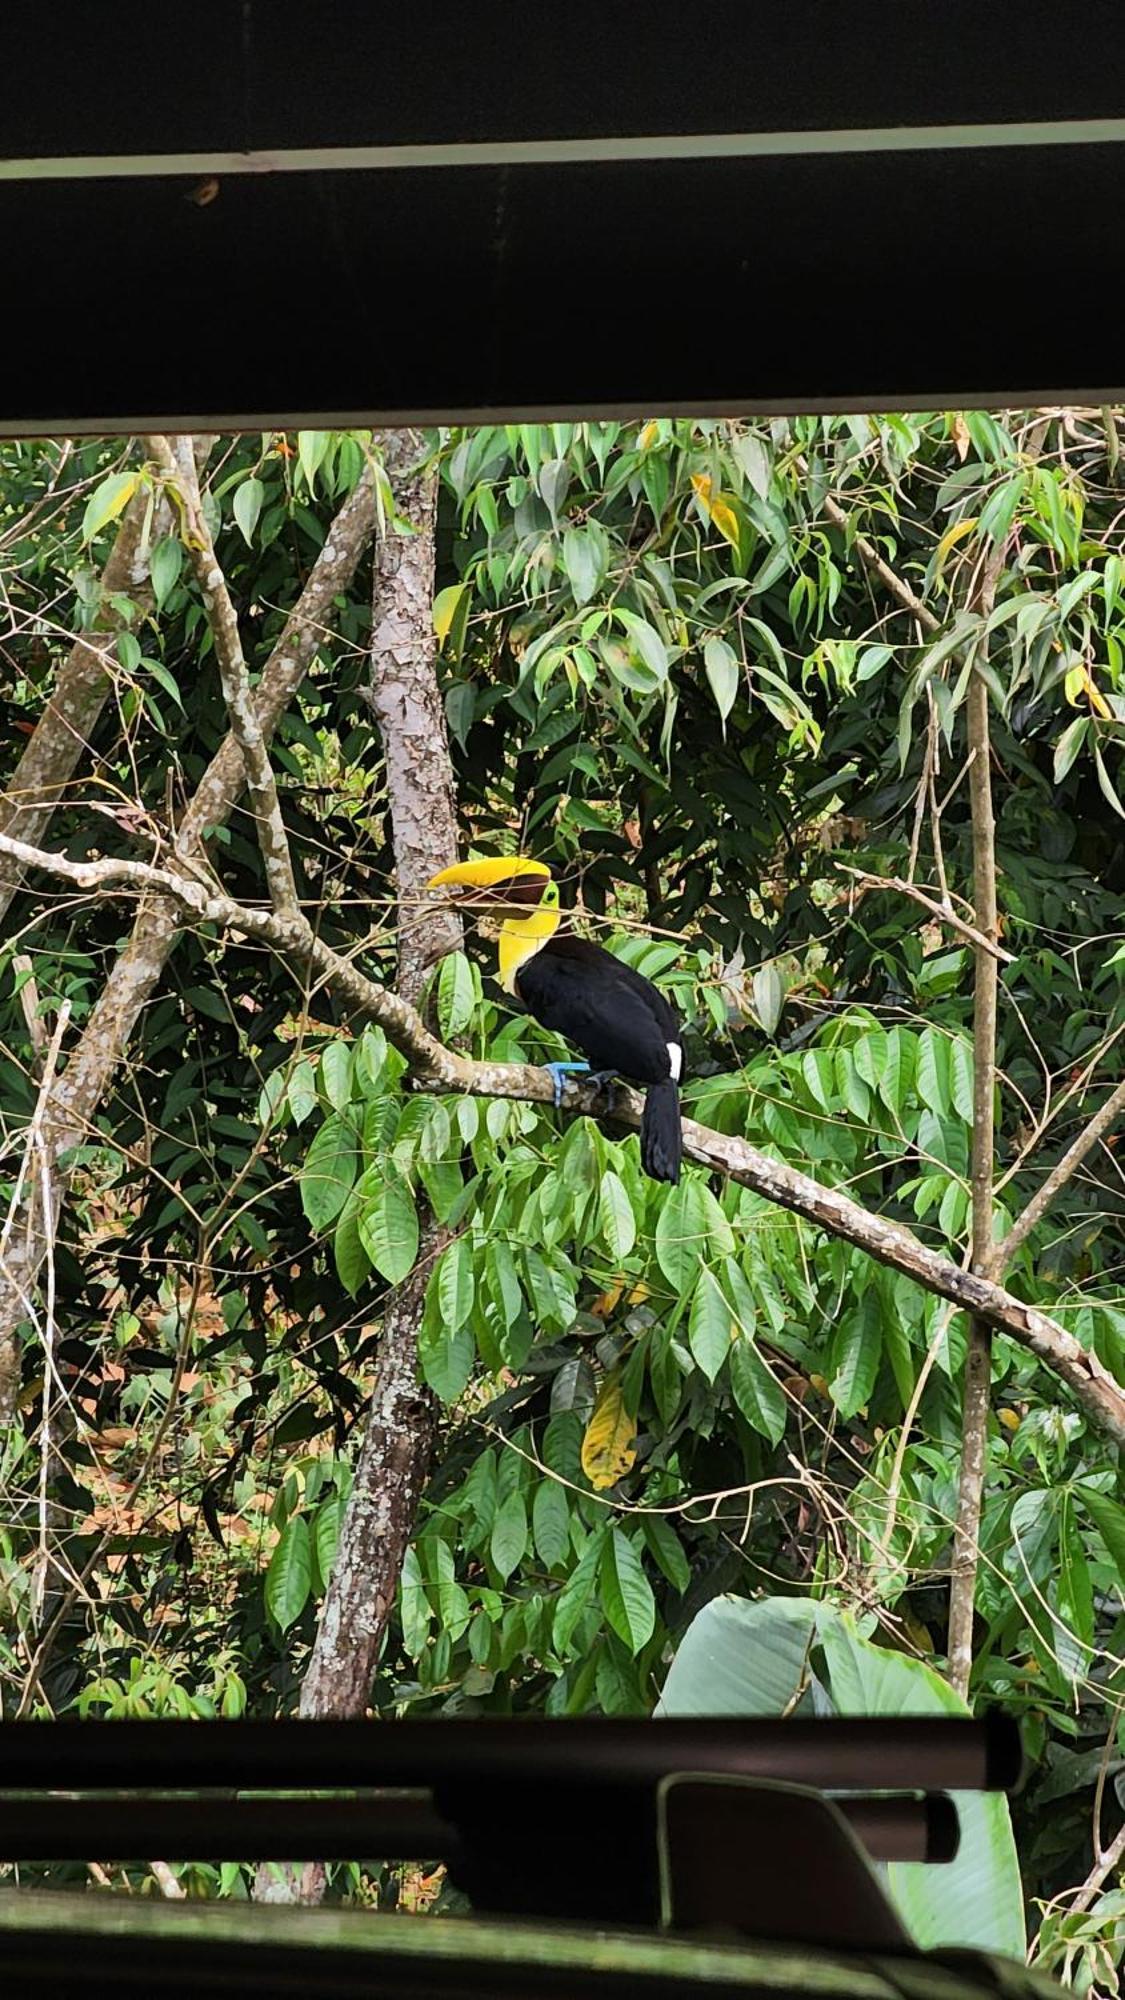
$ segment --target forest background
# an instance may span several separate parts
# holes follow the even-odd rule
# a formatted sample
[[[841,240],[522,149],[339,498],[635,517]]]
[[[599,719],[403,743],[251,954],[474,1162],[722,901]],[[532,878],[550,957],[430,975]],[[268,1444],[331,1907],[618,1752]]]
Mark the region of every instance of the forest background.
[[[1122,411],[1062,408],[1018,413],[503,426],[465,430],[0,445],[0,1167],[1,1691],[5,1714],[650,1713],[693,1621],[737,1601],[783,1623],[738,1651],[746,1703],[785,1708],[842,1679],[839,1633],[879,1670],[920,1662],[930,1689],[1018,1714],[1034,1769],[1014,1818],[1033,1953],[1087,1990],[1115,1990],[1125,1923],[1122,1822],[1125,1350],[1119,1114],[1125,1109],[1122,740],[1125,721]],[[468,852],[530,852],[550,863],[577,924],[662,985],[685,1020],[689,1171],[674,1191],[641,1176],[629,1096],[612,1123],[580,1092],[557,1114],[540,1063],[568,1052],[499,995],[489,941],[426,899],[428,875]],[[439,1881],[357,1862],[282,1883],[231,1864],[98,1868],[135,1892],[442,1900]]]

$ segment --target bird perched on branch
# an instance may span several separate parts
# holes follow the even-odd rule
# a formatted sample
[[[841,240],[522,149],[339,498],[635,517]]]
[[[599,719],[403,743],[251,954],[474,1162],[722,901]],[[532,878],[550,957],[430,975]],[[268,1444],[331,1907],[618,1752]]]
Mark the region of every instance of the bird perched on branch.
[[[431,879],[430,890],[457,890],[457,905],[498,917],[499,984],[545,1027],[557,1031],[582,1052],[586,1062],[546,1064],[553,1080],[556,1105],[561,1103],[566,1073],[591,1071],[590,1081],[609,1086],[620,1076],[647,1087],[640,1136],[642,1166],[649,1177],[674,1184],[680,1179],[682,1130],[678,1088],[684,1067],[680,1025],[672,1006],[651,982],[600,946],[572,933],[560,908],[559,891],[546,864],[526,858],[497,856],[447,867]]]

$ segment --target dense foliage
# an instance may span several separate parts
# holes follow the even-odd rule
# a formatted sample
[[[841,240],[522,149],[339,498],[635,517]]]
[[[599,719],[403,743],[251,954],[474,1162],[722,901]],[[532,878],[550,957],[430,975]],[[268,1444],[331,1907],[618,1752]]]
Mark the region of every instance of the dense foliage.
[[[961,1320],[935,1298],[747,1191],[690,1170],[674,1193],[641,1177],[635,1140],[528,1105],[414,1095],[401,1057],[260,949],[185,934],[81,1158],[55,1261],[63,1406],[42,1468],[42,1350],[27,1339],[22,1425],[5,1445],[0,1674],[9,1708],[25,1690],[41,1602],[94,1562],[29,1698],[40,1712],[273,1712],[292,1704],[333,1554],[384,1297],[415,1262],[420,1197],[457,1233],[431,1272],[419,1360],[442,1411],[440,1446],[372,1698],[379,1710],[650,1711],[690,1618],[720,1592],[819,1598],[853,1612],[882,1645],[941,1665],[960,1438]],[[687,1023],[690,1113],[848,1191],[960,1260],[967,1241],[973,1089],[971,943],[886,881],[903,877],[972,920],[963,702],[974,663],[990,684],[1002,940],[997,1229],[1004,1231],[1122,1069],[1120,732],[1125,721],[1125,597],[1114,413],[986,415],[495,427],[444,439],[435,625],[466,845],[549,858],[582,922],[667,989]],[[1053,1964],[1089,1933],[1109,1984],[1120,1913],[1067,1906],[1091,1864],[1091,1803],[1118,1771],[1125,1532],[1114,1453],[1026,1348],[996,1342],[973,1693],[1019,1712],[1037,1769],[1018,1820],[1027,1895],[1061,1900],[1042,1933]],[[150,547],[153,608],[117,638],[113,696],[45,844],[71,853],[145,853],[191,791],[225,727],[205,621],[174,527]],[[369,577],[360,573],[273,748],[300,884],[325,938],[393,977],[392,883],[378,742],[362,699]],[[106,616],[96,579],[145,455],[113,447],[15,444],[0,451],[1,663],[14,764],[72,632]],[[222,440],[208,466],[208,508],[252,668],[261,663],[371,445],[366,437]],[[15,903],[0,992],[0,1115],[11,1187],[36,1099],[36,1061],[14,957],[26,953],[47,1027],[64,998],[80,1030],[124,934],[121,902],[74,898],[39,879]],[[1122,1191],[1111,1138],[1071,1181],[1008,1275],[1125,1380]],[[566,1052],[498,995],[485,938],[434,974],[433,1019],[473,1052],[541,1059]],[[216,842],[212,859],[233,895],[261,898],[260,863],[245,815]]]

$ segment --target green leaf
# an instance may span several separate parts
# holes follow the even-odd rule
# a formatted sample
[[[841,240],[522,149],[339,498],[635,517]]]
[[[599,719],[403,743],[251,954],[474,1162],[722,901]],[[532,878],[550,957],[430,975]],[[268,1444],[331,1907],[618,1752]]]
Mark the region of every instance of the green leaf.
[[[462,1395],[470,1380],[476,1357],[476,1345],[471,1326],[463,1324],[453,1326],[435,1323],[427,1316],[423,1322],[418,1342],[419,1362],[424,1379],[443,1403],[452,1404]]]
[[[950,1078],[950,1041],[943,1033],[927,1028],[919,1038],[917,1068],[917,1090],[922,1102],[939,1117],[947,1115],[951,1107]]]
[[[345,1109],[350,1099],[351,1072],[352,1064],[350,1047],[345,1041],[335,1040],[326,1044],[321,1053],[319,1068],[325,1094],[334,1110],[341,1111]]]
[[[345,1508],[344,1497],[338,1492],[330,1495],[321,1502],[314,1517],[312,1538],[321,1593],[327,1588],[333,1570]]]
[[[621,1529],[614,1527],[606,1541],[600,1571],[600,1589],[602,1606],[608,1623],[635,1657],[653,1634],[656,1614],[655,1599],[640,1559],[633,1545]]]
[[[623,1183],[615,1171],[608,1169],[601,1176],[598,1201],[600,1227],[612,1257],[619,1264],[630,1255],[636,1240],[636,1226],[632,1206]]]
[[[88,542],[103,528],[122,513],[140,484],[139,475],[134,471],[123,471],[111,475],[100,483],[91,494],[84,511],[82,527],[82,540]]]
[[[661,685],[668,679],[669,666],[667,649],[659,634],[646,620],[633,613],[618,609],[617,616],[627,631],[635,651],[656,684]]]
[[[356,1178],[360,1155],[358,1139],[354,1128],[347,1119],[333,1112],[324,1122],[315,1135],[300,1175],[302,1208],[312,1228],[319,1233],[325,1231],[339,1215]]]
[[[834,1372],[829,1384],[831,1396],[843,1418],[849,1419],[867,1403],[874,1385],[882,1352],[882,1331],[878,1294],[872,1286],[864,1295],[856,1309],[846,1316],[837,1329],[832,1345]]]
[[[583,606],[594,597],[601,579],[602,564],[598,545],[593,536],[583,529],[568,528],[563,539],[562,556],[563,566],[578,605]]]
[[[949,1045],[950,1079],[950,1094],[953,1108],[965,1124],[971,1127],[974,1119],[974,1061],[972,1045],[960,1036],[953,1038]]]
[[[418,1660],[428,1644],[433,1615],[426,1590],[419,1560],[414,1545],[407,1548],[402,1567],[400,1589],[400,1614],[404,1646],[409,1658]]]
[[[1055,784],[1059,785],[1071,769],[1093,728],[1092,717],[1079,715],[1070,722],[1057,742],[1054,753],[1053,774]]]
[[[509,1494],[497,1509],[490,1540],[490,1553],[492,1563],[505,1583],[521,1561],[526,1551],[528,1525],[526,1507],[522,1493],[518,1489]]]
[[[540,469],[538,480],[539,491],[549,511],[552,521],[556,525],[571,482],[570,467],[564,459],[554,459],[546,462]]]
[[[511,1329],[524,1307],[523,1293],[513,1255],[507,1242],[502,1238],[491,1238],[485,1251],[485,1272],[488,1291],[492,1301],[501,1315],[506,1331]]]
[[[558,1480],[548,1478],[540,1481],[535,1494],[532,1519],[533,1535],[536,1552],[546,1568],[551,1569],[561,1562],[568,1552],[570,1545],[570,1508],[567,1490]]]
[[[462,1236],[449,1245],[442,1254],[437,1267],[436,1280],[437,1297],[442,1317],[447,1327],[456,1328],[466,1323],[471,1317],[474,1299],[474,1276],[472,1250],[469,1240]]]
[[[556,1652],[565,1657],[576,1629],[589,1603],[597,1578],[608,1529],[603,1527],[591,1533],[578,1563],[556,1598],[552,1627],[552,1638]]]
[[[707,640],[704,649],[704,663],[707,679],[719,712],[725,739],[727,719],[736,700],[740,679],[740,665],[737,655],[726,640],[717,637]]]
[[[176,537],[164,537],[153,546],[149,560],[149,571],[156,609],[162,611],[178,580],[182,566],[183,550],[181,542]]]
[[[1022,1886],[1008,1803],[1002,1795],[952,1792],[960,1826],[960,1845],[955,1859],[937,1869],[925,1864],[890,1864],[886,1877],[897,1911],[920,1949],[972,1948],[1004,1954],[1022,1962],[1026,1949]],[[935,1714],[966,1715],[965,1704],[939,1675],[925,1664],[860,1637],[851,1618],[822,1605],[817,1615],[832,1704],[838,1713],[872,1717]]]
[[[302,1514],[287,1522],[271,1558],[266,1574],[264,1591],[266,1610],[283,1633],[300,1617],[311,1593],[312,1581],[312,1561],[308,1522]]]
[[[819,1643],[826,1666],[826,1683],[815,1683],[820,1709],[868,1717],[967,1713],[965,1705],[934,1671],[919,1661],[861,1639],[852,1620],[831,1605],[781,1597],[757,1601],[719,1596],[695,1617],[680,1643],[656,1714],[663,1716],[724,1715],[754,1717],[813,1714],[813,1648]],[[1000,1953],[1022,1962],[1025,1950],[1022,1887],[1006,1798],[995,1794],[957,1793],[954,1797],[962,1832],[957,1859],[938,1868],[925,1864],[890,1864],[886,1875],[892,1900],[919,1948],[965,1947]]]
[[[375,1190],[361,1212],[359,1226],[361,1242],[376,1269],[391,1284],[399,1284],[412,1269],[418,1252],[419,1228],[414,1198],[408,1184],[397,1178],[391,1178]]]
[[[316,1109],[316,1072],[310,1063],[303,1060],[292,1068],[288,1082],[288,1106],[296,1124],[302,1124]]]
[[[812,1714],[810,1655],[816,1634],[817,1606],[805,1599],[778,1597],[757,1601],[724,1596],[715,1599],[691,1621],[676,1651],[656,1712],[657,1716],[698,1716],[719,1715],[753,1717]]]
[[[684,1295],[694,1284],[704,1256],[720,1258],[733,1254],[734,1241],[730,1226],[718,1203],[704,1183],[692,1176],[687,1176],[665,1196],[662,1203],[655,1234],[657,1260],[661,1270],[678,1293]]]
[[[780,1441],[786,1426],[786,1407],[784,1395],[774,1375],[758,1351],[756,1344],[747,1332],[740,1331],[729,1351],[729,1372],[732,1391],[737,1406],[750,1426],[774,1445]]]
[[[1117,1570],[1121,1588],[1125,1592],[1125,1508],[1109,1496],[1084,1483],[1078,1483],[1074,1489],[1075,1498],[1086,1511],[1102,1539]]]
[[[254,476],[250,476],[241,482],[234,492],[233,513],[235,521],[247,545],[252,546],[254,533],[262,508],[264,497],[264,488],[261,480]]]
[[[316,431],[303,431],[298,434],[298,462],[310,492],[314,491],[316,472],[326,456],[331,440],[328,433]]]
[[[333,1242],[334,1261],[338,1275],[347,1292],[354,1298],[370,1274],[371,1264],[360,1237],[358,1211],[354,1200],[350,1200],[345,1206],[336,1226]]]
[[[475,990],[471,967],[467,957],[462,952],[452,952],[443,959],[438,977],[438,1016],[441,1035],[446,1040],[463,1032],[471,1024],[475,1002]]]
[[[777,1027],[786,995],[785,983],[776,964],[771,961],[760,967],[754,972],[752,982],[753,1003],[760,1027],[765,1035],[772,1036]]]
[[[704,1267],[700,1271],[692,1299],[689,1321],[689,1343],[694,1359],[709,1381],[715,1382],[730,1349],[732,1330],[732,1311],[710,1271]]]
[[[647,1512],[641,1518],[642,1533],[649,1550],[665,1578],[679,1594],[684,1594],[691,1580],[691,1570],[685,1553],[678,1537],[665,1516]]]

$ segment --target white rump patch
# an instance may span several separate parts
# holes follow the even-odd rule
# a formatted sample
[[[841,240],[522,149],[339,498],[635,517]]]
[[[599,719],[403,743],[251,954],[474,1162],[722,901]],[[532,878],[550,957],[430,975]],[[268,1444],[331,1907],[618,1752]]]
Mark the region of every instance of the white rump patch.
[[[682,1050],[679,1044],[670,1042],[666,1044],[668,1051],[670,1063],[671,1081],[678,1083],[680,1079],[682,1067]]]

